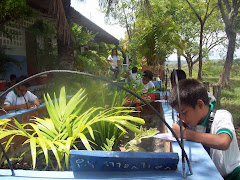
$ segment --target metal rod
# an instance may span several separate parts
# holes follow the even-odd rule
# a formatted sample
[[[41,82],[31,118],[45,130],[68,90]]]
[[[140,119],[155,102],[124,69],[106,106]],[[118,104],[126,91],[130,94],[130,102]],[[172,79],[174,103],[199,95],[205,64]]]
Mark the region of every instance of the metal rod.
[[[14,170],[12,166],[6,153],[4,147],[3,148],[1,141],[0,143],[0,147],[3,153],[5,158],[6,158],[8,165],[11,170],[12,174],[12,176],[15,176]]]
[[[185,174],[186,169],[185,168],[185,157],[187,160],[186,153],[183,152],[184,148],[183,133],[183,127],[182,129],[183,124],[182,117],[181,108],[180,93],[179,89],[178,78],[176,70],[174,69],[173,71],[175,76],[175,80],[177,89],[178,102],[179,116],[180,121],[179,122],[180,128],[181,144],[183,148],[182,149],[182,164],[183,172],[183,176],[186,177]],[[192,175],[192,170],[190,164],[188,165],[189,167],[190,172]]]

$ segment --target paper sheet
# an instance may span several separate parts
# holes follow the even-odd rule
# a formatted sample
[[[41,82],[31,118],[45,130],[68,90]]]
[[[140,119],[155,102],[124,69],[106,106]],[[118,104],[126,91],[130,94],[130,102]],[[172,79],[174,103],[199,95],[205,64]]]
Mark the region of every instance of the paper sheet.
[[[157,138],[158,138],[170,141],[176,141],[176,138],[171,135],[173,134],[169,133],[160,133],[158,134],[157,134],[152,137]]]
[[[155,100],[154,102],[168,103],[167,102],[167,100],[162,99],[160,100]]]

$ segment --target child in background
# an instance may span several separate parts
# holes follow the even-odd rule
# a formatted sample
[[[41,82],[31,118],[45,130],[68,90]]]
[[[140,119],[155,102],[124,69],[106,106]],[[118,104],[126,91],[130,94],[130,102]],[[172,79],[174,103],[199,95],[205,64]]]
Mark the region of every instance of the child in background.
[[[118,56],[117,49],[112,49],[112,53],[109,55],[107,59],[110,65],[110,70],[114,72],[114,78],[117,79],[118,74],[120,71],[120,57]]]
[[[178,77],[178,81],[185,79],[186,79],[186,74],[183,70],[179,69],[177,69],[176,72]],[[213,105],[213,109],[217,108],[216,107],[216,99],[212,94],[208,92],[208,96],[211,104]],[[176,84],[174,71],[172,71],[170,78],[171,83],[172,87],[173,88]]]
[[[203,84],[198,81],[194,79],[185,79],[180,81],[179,82],[179,87],[181,107],[181,113],[183,122],[192,127],[196,127],[195,131],[187,128],[183,127],[183,138],[187,140],[201,143],[205,146],[210,147],[210,156],[222,176],[227,179],[240,179],[240,155],[235,130],[231,113],[225,110],[217,110],[214,116],[210,115],[213,108],[213,106],[209,104],[209,99],[207,91]],[[169,103],[179,114],[178,102],[177,87],[175,86],[170,93],[169,98]],[[172,128],[179,138],[180,136],[180,128],[178,124],[173,124]],[[210,130],[208,133],[207,130],[210,126]],[[211,125],[211,118],[213,118],[213,121]]]
[[[153,73],[149,70],[145,70],[147,71],[144,71],[144,73],[142,77],[143,78],[139,80],[138,79],[137,84],[134,88],[136,88],[142,84],[143,84],[143,89],[141,90],[145,93],[149,90],[147,89],[154,88],[155,88],[154,83],[152,81],[153,77]]]
[[[15,84],[16,84],[17,78],[15,74],[11,74],[10,76],[10,80],[7,84],[6,82],[5,90],[9,88]]]
[[[138,68],[137,67],[133,67],[132,70],[132,72],[129,76],[129,80],[130,82],[134,82],[139,79],[140,79],[140,75],[136,72],[138,72]]]

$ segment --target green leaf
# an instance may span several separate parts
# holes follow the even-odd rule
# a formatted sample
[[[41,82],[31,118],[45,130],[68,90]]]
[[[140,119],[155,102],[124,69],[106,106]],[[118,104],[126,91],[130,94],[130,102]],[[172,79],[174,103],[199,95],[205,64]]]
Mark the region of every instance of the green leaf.
[[[30,146],[32,158],[32,161],[33,169],[35,169],[36,163],[36,138],[32,137],[31,139],[30,137]]]
[[[46,145],[46,141],[45,141],[44,137],[38,137],[37,140],[37,142],[43,151],[45,156],[46,165],[48,166],[48,150]]]
[[[89,143],[87,138],[86,137],[83,133],[79,133],[78,136],[79,137],[86,148],[88,150],[92,150],[92,149]]]

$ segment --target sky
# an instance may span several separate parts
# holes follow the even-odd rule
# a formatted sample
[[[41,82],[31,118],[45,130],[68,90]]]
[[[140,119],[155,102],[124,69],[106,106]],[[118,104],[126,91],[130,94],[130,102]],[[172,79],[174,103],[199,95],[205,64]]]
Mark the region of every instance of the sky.
[[[81,2],[78,0],[71,0],[71,6],[87,18],[99,26],[117,39],[124,38],[125,34],[125,28],[123,28],[117,25],[109,25],[105,24],[104,19],[104,14],[99,11],[99,9],[98,0],[85,0],[85,2]]]

